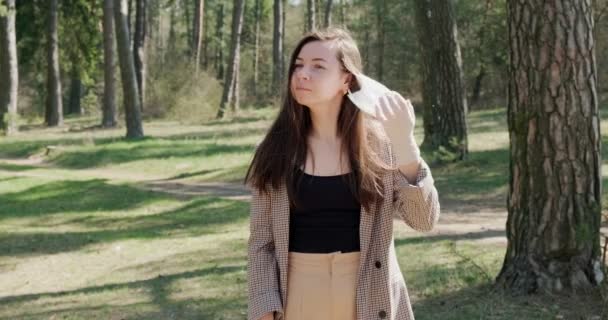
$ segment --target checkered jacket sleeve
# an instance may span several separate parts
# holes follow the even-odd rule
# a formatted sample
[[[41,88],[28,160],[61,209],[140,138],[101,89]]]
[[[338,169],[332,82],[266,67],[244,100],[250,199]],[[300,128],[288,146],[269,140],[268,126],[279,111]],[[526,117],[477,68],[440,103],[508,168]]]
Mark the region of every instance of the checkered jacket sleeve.
[[[261,193],[258,188],[251,188],[250,221],[250,234],[248,242],[248,260],[247,264],[248,282],[248,320],[256,320],[261,318],[264,314],[282,310],[279,286],[278,271],[278,267],[275,254],[275,245],[273,237],[271,219],[271,203],[270,194],[266,193]]]
[[[394,193],[394,216],[403,220],[409,226],[417,231],[426,232],[431,231],[439,218],[440,212],[440,208],[437,191],[434,185],[434,181],[430,169],[425,161],[421,159],[416,181],[412,185],[401,171],[397,170],[393,171]]]

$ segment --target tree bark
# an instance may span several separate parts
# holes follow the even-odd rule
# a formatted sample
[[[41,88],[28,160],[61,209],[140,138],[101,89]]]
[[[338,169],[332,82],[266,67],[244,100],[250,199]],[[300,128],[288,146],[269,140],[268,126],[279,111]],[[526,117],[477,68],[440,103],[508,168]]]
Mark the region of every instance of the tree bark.
[[[283,0],[274,0],[273,13],[274,17],[273,34],[273,87],[271,91],[272,92],[276,93],[280,92],[281,86],[283,79],[283,49],[284,51],[283,42],[283,26],[284,22],[283,17]]]
[[[58,0],[50,0],[49,3],[47,31],[47,93],[46,100],[45,121],[47,126],[59,126],[63,125],[63,116],[62,93],[59,62],[58,41],[57,23],[58,25]]]
[[[422,72],[422,86],[424,106],[423,119],[425,136],[421,147],[440,153],[442,161],[456,161],[466,159],[468,152],[466,114],[467,110],[467,104],[462,73],[462,64],[454,12],[451,0],[415,0],[417,33],[421,49],[420,53]]]
[[[510,186],[507,201],[508,210],[507,229],[508,244],[503,266],[496,280],[497,286],[524,293],[543,292],[571,292],[586,291],[601,282],[604,277],[601,269],[600,252],[601,188],[601,146],[600,121],[596,89],[597,75],[592,10],[588,1],[564,0],[550,2],[534,0],[524,2],[509,0],[507,6],[510,61],[508,87],[508,121],[510,136]]]
[[[113,14],[114,0],[104,0],[103,25],[104,57],[104,90],[102,112],[102,127],[115,127],[117,124],[117,118],[115,96],[115,74],[114,53],[115,49],[114,36],[114,23]]]
[[[129,45],[129,32],[127,24],[127,5],[126,0],[117,0],[114,10],[114,14],[117,44],[123,90],[123,101],[125,109],[125,114],[127,130],[126,138],[138,138],[144,136],[141,118],[141,109],[134,63],[133,54]]]
[[[226,106],[230,105],[233,101],[233,96],[239,93],[235,92],[235,90],[238,86],[238,71],[240,63],[240,41],[243,23],[245,0],[236,0],[234,4],[232,20],[231,45],[230,57],[225,79],[224,84],[224,88],[219,110],[218,109],[217,118],[222,118],[225,112]],[[235,105],[232,110],[237,110],[239,105]]]
[[[202,29],[203,23],[202,24],[204,5],[204,0],[195,0],[195,9],[193,21],[193,46],[192,50],[193,54],[193,58],[195,66],[195,70],[198,74],[200,64],[201,48],[202,37],[203,31]]]
[[[16,12],[15,5],[15,0],[5,0],[0,2],[5,5],[7,11],[5,16],[0,17],[0,71],[0,102],[0,130],[7,136],[16,133],[18,128],[17,119],[18,85],[18,64],[15,23]]]
[[[146,83],[146,20],[147,0],[136,0],[136,6],[135,31],[133,39],[133,46],[134,62],[138,88],[139,105],[142,111],[143,111],[145,101]]]

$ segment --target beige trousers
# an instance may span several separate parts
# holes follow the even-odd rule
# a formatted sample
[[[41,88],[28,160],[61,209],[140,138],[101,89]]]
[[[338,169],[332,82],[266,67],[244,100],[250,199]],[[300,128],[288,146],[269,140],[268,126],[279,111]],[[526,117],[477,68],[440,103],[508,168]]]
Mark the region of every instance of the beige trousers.
[[[288,277],[287,300],[285,311],[285,320],[356,320],[356,286],[360,255],[360,252],[341,253],[341,251],[325,254],[288,252]]]

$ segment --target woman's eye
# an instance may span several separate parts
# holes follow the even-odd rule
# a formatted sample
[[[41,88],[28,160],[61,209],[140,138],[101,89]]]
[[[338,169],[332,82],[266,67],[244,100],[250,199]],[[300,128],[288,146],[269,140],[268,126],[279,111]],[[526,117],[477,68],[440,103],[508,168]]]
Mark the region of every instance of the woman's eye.
[[[320,69],[325,69],[323,66],[319,65],[315,65],[315,68]]]
[[[298,68],[303,66],[300,64],[296,64],[295,63],[294,68]]]

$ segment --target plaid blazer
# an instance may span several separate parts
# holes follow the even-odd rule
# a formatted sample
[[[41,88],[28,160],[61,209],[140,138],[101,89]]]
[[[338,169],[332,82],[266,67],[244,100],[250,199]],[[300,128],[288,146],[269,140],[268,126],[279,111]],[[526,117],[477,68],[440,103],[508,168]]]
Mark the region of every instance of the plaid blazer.
[[[407,288],[396,257],[393,234],[393,219],[398,218],[412,228],[423,232],[432,230],[441,213],[438,195],[428,164],[422,159],[416,184],[410,184],[399,170],[386,172],[382,177],[388,196],[374,206],[376,212],[366,212],[365,208],[361,206],[360,237],[360,245],[361,255],[357,288],[357,320],[383,319],[402,320],[414,320]],[[284,320],[284,304],[287,300],[287,286],[289,223],[289,201],[286,187],[283,183],[279,188],[273,189],[268,193],[263,193],[252,187],[252,200],[250,206],[250,234],[248,242],[248,320],[257,320],[267,313],[274,311],[274,320]],[[390,144],[386,140],[381,145],[379,155],[388,163],[395,164],[395,159],[391,152]]]

